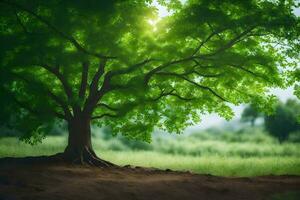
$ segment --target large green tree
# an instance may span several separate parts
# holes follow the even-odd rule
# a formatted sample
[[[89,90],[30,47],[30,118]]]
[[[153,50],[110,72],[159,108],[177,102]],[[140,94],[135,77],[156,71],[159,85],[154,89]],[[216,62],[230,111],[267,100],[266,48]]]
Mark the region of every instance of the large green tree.
[[[269,116],[265,116],[265,127],[268,132],[279,140],[279,142],[282,142],[288,139],[289,135],[294,132],[300,131],[300,124],[297,120],[297,118],[300,114],[300,104],[298,100],[289,99],[284,105],[281,101],[276,106],[275,112],[274,114]]]
[[[120,133],[130,138],[149,141],[154,127],[173,132],[179,132],[187,126],[200,120],[199,115],[203,113],[217,113],[228,120],[233,114],[229,104],[251,103],[267,110],[274,98],[268,95],[268,87],[285,87],[284,69],[293,66],[299,55],[299,19],[292,12],[297,3],[290,0],[267,1],[263,0],[240,1],[236,0],[190,0],[182,4],[178,0],[158,1],[170,10],[171,15],[161,19],[156,23],[148,23],[159,20],[156,8],[151,5],[151,0],[110,1],[104,0],[52,0],[46,1],[0,0],[0,67],[1,123],[11,126],[23,133],[22,138],[28,141],[39,139],[48,126],[62,119],[68,124],[69,137],[68,144],[62,156],[69,161],[104,166],[111,164],[97,157],[92,148],[90,126],[92,122],[102,126],[110,126],[115,134]]]

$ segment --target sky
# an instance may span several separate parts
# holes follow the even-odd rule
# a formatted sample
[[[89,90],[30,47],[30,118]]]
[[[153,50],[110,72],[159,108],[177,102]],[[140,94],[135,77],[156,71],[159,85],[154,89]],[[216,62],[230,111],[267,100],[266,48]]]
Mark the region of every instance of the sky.
[[[210,114],[208,115],[202,116],[202,120],[200,124],[187,128],[187,131],[191,131],[197,129],[205,129],[213,126],[217,126],[228,123],[224,119],[220,117],[216,114]],[[282,89],[272,89],[269,93],[276,95],[281,101],[285,102],[287,99],[292,98],[296,98],[296,97],[293,93],[293,88],[291,87],[284,90]],[[151,5],[156,7],[157,8],[159,17],[162,18],[171,14],[167,9],[166,7],[160,5],[157,1],[158,0],[154,0]],[[235,115],[232,120],[238,120],[240,117],[245,105],[241,105],[239,106],[232,106],[233,112],[234,110]],[[300,8],[298,8],[293,10],[296,16],[300,16]],[[181,0],[181,2],[185,2],[185,0]]]
[[[205,129],[214,126],[224,125],[224,124],[228,123],[226,120],[220,117],[216,114],[211,114],[209,115],[203,116],[202,119],[201,123],[197,125],[189,127],[187,130],[190,131],[196,129]],[[271,90],[271,93],[277,96],[281,101],[285,102],[287,99],[292,98],[296,98],[295,94],[294,96],[293,93],[293,88],[291,87],[289,88],[284,90],[282,89],[275,89]],[[233,112],[234,110],[235,115],[232,119],[232,120],[236,120],[240,119],[242,112],[245,107],[245,105],[242,105],[238,106],[232,106]]]

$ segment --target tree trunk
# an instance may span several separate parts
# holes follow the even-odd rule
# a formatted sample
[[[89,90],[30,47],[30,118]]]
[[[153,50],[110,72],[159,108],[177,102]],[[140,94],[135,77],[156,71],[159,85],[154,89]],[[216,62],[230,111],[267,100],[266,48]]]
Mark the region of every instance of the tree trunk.
[[[86,117],[74,117],[68,124],[69,137],[68,138],[68,144],[65,150],[63,155],[65,160],[72,163],[79,164],[85,164],[103,167],[115,166],[111,163],[98,158],[93,149],[91,141],[91,137],[90,118]]]
[[[251,120],[251,127],[254,127],[255,124],[255,120],[257,119],[253,118]]]

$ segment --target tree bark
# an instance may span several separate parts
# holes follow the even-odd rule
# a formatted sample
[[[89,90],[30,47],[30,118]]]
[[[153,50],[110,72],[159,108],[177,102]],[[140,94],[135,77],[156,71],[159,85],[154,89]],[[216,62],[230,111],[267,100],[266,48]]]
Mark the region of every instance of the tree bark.
[[[99,158],[95,153],[93,149],[91,139],[91,135],[90,118],[85,116],[80,116],[78,117],[74,117],[68,124],[69,137],[68,138],[68,144],[63,154],[64,158],[65,161],[70,162],[76,164],[86,164],[96,166],[104,167],[115,166],[115,165],[107,161],[105,161]]]

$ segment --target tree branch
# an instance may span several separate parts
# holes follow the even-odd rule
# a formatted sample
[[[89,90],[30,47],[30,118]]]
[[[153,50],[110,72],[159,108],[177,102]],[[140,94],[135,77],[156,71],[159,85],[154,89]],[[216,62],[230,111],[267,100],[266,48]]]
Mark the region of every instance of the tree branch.
[[[48,95],[56,102],[60,105],[64,112],[67,120],[71,119],[72,117],[72,115],[69,109],[67,104],[63,102],[60,98],[53,93],[49,91],[48,90]]]
[[[193,98],[189,98],[183,97],[178,94],[174,93],[172,93],[168,95],[176,97],[179,99],[185,101],[190,101],[195,99]]]
[[[192,54],[192,56],[196,55],[205,44],[213,37],[217,35],[225,30],[226,30],[226,28],[222,28],[224,29],[221,29],[217,31],[213,31],[206,39],[201,42]]]
[[[46,64],[41,64],[43,65],[39,65],[51,73],[56,76],[61,83],[67,96],[69,101],[71,101],[73,98],[73,94],[72,90],[64,76],[59,72],[59,68],[58,66],[56,67],[50,67],[50,66]]]
[[[161,65],[151,70],[145,75],[144,80],[144,84],[147,85],[151,77],[157,72],[163,69],[164,69],[169,66],[177,64],[183,62],[187,62],[192,60],[198,57],[193,56],[189,56],[189,57],[177,60],[172,61]]]
[[[193,71],[191,71],[199,76],[207,78],[215,78],[220,77],[224,75],[224,73],[212,74],[204,74],[199,72],[195,70]]]
[[[256,26],[252,26],[250,27],[241,33],[239,34],[228,42],[223,46],[218,49],[214,52],[206,54],[199,55],[202,57],[208,57],[213,56],[222,52],[230,48],[236,44],[236,43],[240,42],[243,38],[245,36],[252,31],[255,27]]]
[[[186,101],[190,101],[195,99],[193,98],[187,98],[183,97],[178,94],[174,93],[175,89],[173,89],[168,92],[166,92],[166,93],[162,90],[161,94],[157,97],[152,99],[145,99],[141,101],[152,102],[154,102],[159,100],[163,97],[168,96],[173,96],[180,99],[181,100]],[[100,119],[106,117],[110,117],[115,118],[120,117],[126,114],[126,113],[130,111],[128,109],[127,111],[120,114],[121,113],[113,115],[114,114],[106,113],[105,113],[101,115],[92,117],[92,119]],[[124,110],[121,108],[113,108],[103,103],[101,103],[96,105],[101,106],[102,106],[107,108],[113,111]],[[130,105],[132,107],[134,107],[140,104],[137,102],[133,103],[125,104],[126,108],[127,107]]]
[[[137,63],[128,67],[128,68],[118,70],[112,71],[110,72],[110,76],[120,75],[129,73],[135,70],[139,67],[144,65],[150,62],[154,61],[154,59],[145,59],[145,60],[139,63]]]
[[[42,17],[31,10],[24,7],[14,2],[4,0],[0,0],[0,3],[6,4],[13,7],[24,11],[30,14],[44,24],[53,31],[55,32],[63,38],[67,40],[73,44],[77,49],[78,50],[88,55],[94,56],[100,58],[113,59],[117,57],[111,56],[106,56],[98,53],[92,52],[86,49],[81,45],[79,43],[75,38],[61,31],[56,27],[53,25],[48,21]]]
[[[220,53],[233,46],[237,43],[242,40],[244,36],[245,36],[252,31],[255,27],[256,26],[252,26],[247,29],[232,39],[226,44],[218,49],[214,52],[206,54],[196,55],[189,56],[185,58],[172,61],[161,65],[151,70],[145,75],[144,80],[144,84],[147,85],[151,77],[157,72],[161,71],[161,70],[173,65],[185,62],[192,61],[196,61],[196,59],[207,59],[207,58],[215,55]],[[212,36],[209,38],[208,38],[209,40]]]
[[[87,85],[88,74],[89,64],[87,62],[83,62],[85,63],[82,63],[82,71],[81,82],[80,87],[79,94],[78,94],[80,99],[83,99],[84,95],[85,96]]]
[[[195,99],[193,98],[189,98],[183,97],[176,93],[173,92],[177,90],[175,89],[173,89],[171,90],[170,91],[165,93],[162,89],[162,91],[161,94],[157,97],[153,99],[150,99],[150,101],[157,101],[163,97],[169,96],[173,96],[181,100],[186,101],[190,101]]]
[[[161,90],[161,92],[159,96],[153,99],[150,99],[150,101],[157,101],[163,97],[171,94],[175,89],[170,90],[169,92],[165,93],[164,90]]]
[[[103,103],[99,103],[99,104],[96,105],[100,107],[101,107],[101,106],[113,111],[117,111],[119,109],[113,108],[112,107],[108,105]]]
[[[155,73],[155,75],[159,75],[174,76],[184,80],[200,88],[208,91],[218,98],[223,101],[228,102],[228,101],[217,93],[212,89],[210,87],[201,85],[183,76],[182,75],[170,72],[157,72],[159,73]]]
[[[118,115],[114,115],[107,113],[105,113],[99,116],[94,116],[91,118],[92,120],[99,119],[106,117],[113,117],[111,118],[120,117]]]
[[[41,116],[41,112],[40,110],[36,110],[29,105],[28,103],[18,100],[16,96],[10,92],[8,91],[6,91],[6,95],[8,95],[12,98],[14,102],[20,106],[22,108],[26,110],[32,114],[36,116]],[[53,110],[48,110],[51,112],[48,114],[52,114],[57,117],[61,119],[68,120],[66,116],[58,112]],[[2,88],[5,90],[7,89]]]
[[[104,73],[104,69],[106,61],[106,60],[100,64],[100,66],[94,77],[92,82],[90,86],[90,90],[95,92],[91,92],[87,100],[85,106],[85,110],[90,113],[93,109],[93,107],[97,106],[97,103],[101,98],[104,94],[106,92],[115,88],[116,87],[110,87],[110,82],[112,77],[116,75],[126,74],[131,72],[135,70],[139,67],[144,65],[154,60],[152,59],[147,59],[139,63],[133,65],[125,69],[115,70],[110,71],[105,74],[102,86],[99,91],[98,88],[98,83],[99,79]]]
[[[105,72],[105,68],[107,61],[107,59],[103,59],[100,63],[98,68],[94,76],[90,85],[90,95],[88,96],[91,96],[97,92],[98,88],[98,84],[101,77],[104,73]]]
[[[250,70],[238,65],[232,64],[230,64],[227,66],[239,69],[248,73],[256,77],[258,77],[270,83],[272,83],[271,81],[267,79],[263,76],[260,74],[258,74]]]
[[[178,75],[184,76],[192,74],[195,74],[202,77],[209,78],[216,78],[221,76],[225,74],[224,73],[212,74],[206,74],[199,72],[196,70],[195,71],[195,67],[199,66],[198,65],[195,65],[194,69],[193,67],[193,70],[188,71],[184,73]]]
[[[41,87],[40,87],[45,93],[48,96],[58,104],[64,111],[65,115],[64,114],[64,119],[69,119],[73,116],[72,115],[69,109],[67,104],[66,104],[57,96],[48,89]],[[22,76],[16,73],[11,73],[11,75],[12,75],[23,81],[28,84],[33,84],[33,80],[29,80]],[[40,86],[42,84],[37,82],[36,85],[36,86]]]
[[[208,25],[212,32],[217,32],[213,26],[212,27],[211,23],[207,22]],[[220,34],[222,31],[221,31],[216,34],[220,40],[224,40],[223,39],[220,35]],[[224,28],[223,31],[225,30],[228,28]]]

